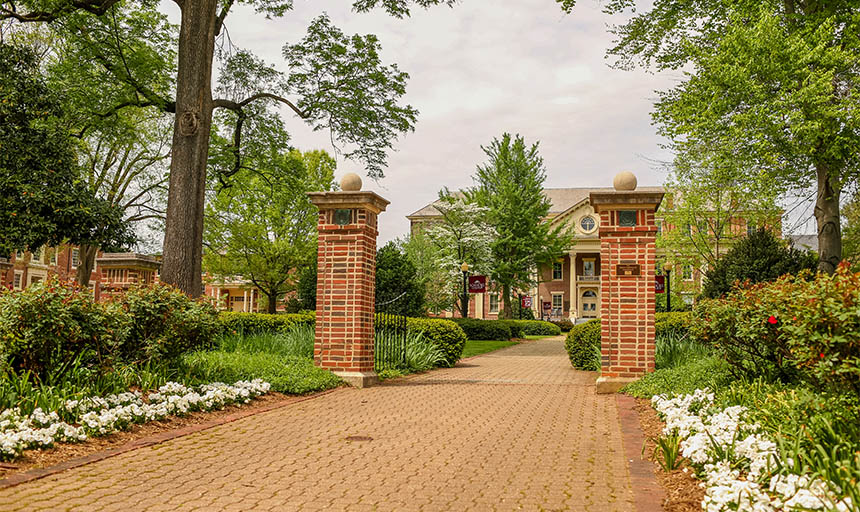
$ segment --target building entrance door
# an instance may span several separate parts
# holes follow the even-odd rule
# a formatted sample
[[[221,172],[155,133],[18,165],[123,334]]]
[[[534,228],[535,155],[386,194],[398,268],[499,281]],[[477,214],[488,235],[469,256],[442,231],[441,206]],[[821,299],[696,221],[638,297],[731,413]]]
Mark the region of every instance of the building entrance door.
[[[598,296],[596,290],[591,289],[587,289],[582,292],[580,303],[580,316],[586,318],[597,318],[598,309],[597,311]]]

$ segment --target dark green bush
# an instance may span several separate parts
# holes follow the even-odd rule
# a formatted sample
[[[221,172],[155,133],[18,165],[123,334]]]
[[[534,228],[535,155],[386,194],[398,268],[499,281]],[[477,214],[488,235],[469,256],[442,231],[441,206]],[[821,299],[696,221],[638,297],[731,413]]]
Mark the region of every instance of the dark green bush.
[[[815,271],[819,260],[815,254],[785,246],[784,242],[766,229],[759,229],[740,241],[726,253],[706,275],[706,279],[702,292],[703,296],[709,298],[723,297],[730,292],[735,281],[755,283],[772,281],[785,274],[796,274],[803,270]]]
[[[574,368],[581,370],[598,371],[601,365],[600,356],[601,332],[601,324],[599,319],[595,319],[584,323],[576,325],[571,329],[566,338],[565,347],[569,355],[570,361]]]
[[[560,320],[552,320],[549,322],[559,327],[561,332],[568,332],[572,329],[574,325],[572,321],[565,319]]]
[[[469,340],[500,340],[505,341],[510,339],[514,336],[511,330],[511,324],[501,320],[489,320],[466,318],[455,318],[451,320],[457,324],[465,333]]]
[[[453,366],[461,357],[467,338],[465,332],[453,321],[446,319],[424,318],[408,318],[407,319],[407,329],[411,332],[423,332],[424,339],[431,342],[440,348],[445,353],[445,366]],[[386,321],[381,321],[381,317],[377,314],[377,326],[384,326]]]
[[[187,351],[211,346],[214,338],[221,330],[217,312],[211,304],[201,300],[195,301],[176,288],[163,284],[133,287],[126,292],[112,298],[112,302],[119,305],[129,316],[129,335],[119,348],[120,357],[125,361],[174,360]]]
[[[521,326],[524,335],[540,335],[553,336],[562,334],[559,326],[553,323],[539,320],[513,320],[514,324]]]
[[[121,310],[109,304],[96,302],[88,290],[81,289],[72,284],[50,279],[46,282],[36,283],[23,290],[0,289],[0,366],[8,365],[17,370],[30,371],[41,380],[58,381],[72,365],[105,364],[128,336],[128,320]]]
[[[656,337],[675,335],[682,336],[688,333],[692,316],[692,312],[672,312],[670,313],[655,313],[655,333]]]
[[[295,325],[315,325],[315,312],[308,312],[289,314],[274,314],[229,312],[222,312],[219,316],[219,321],[223,329],[229,332],[246,333],[244,334],[285,332]]]
[[[521,321],[515,320],[509,320],[504,319],[500,320],[495,320],[501,324],[508,326],[511,332],[511,339],[520,339],[525,338],[525,330],[524,326]]]

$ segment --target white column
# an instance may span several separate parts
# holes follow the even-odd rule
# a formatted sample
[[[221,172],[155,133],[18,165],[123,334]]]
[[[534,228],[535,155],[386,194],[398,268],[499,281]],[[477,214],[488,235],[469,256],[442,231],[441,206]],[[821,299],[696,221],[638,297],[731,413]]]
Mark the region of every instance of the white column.
[[[485,293],[481,293],[479,294],[474,294],[475,298],[475,310],[476,318],[480,319],[484,319],[484,314],[483,309]]]
[[[246,290],[244,291],[243,292],[243,312],[249,312],[247,311],[248,299],[248,291]]]
[[[570,269],[569,273],[570,283],[570,317],[573,321],[578,315],[578,303],[576,281],[577,278],[576,273],[576,258],[578,253],[574,251],[569,252],[570,264]]]
[[[254,310],[254,306],[255,290],[252,288],[250,291],[250,297],[249,312],[253,312]]]

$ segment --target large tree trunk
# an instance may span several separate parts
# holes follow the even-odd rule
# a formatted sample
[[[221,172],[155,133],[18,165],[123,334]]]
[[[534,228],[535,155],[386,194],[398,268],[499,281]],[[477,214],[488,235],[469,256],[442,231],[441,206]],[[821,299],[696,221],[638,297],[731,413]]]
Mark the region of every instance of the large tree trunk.
[[[165,239],[161,280],[174,285],[192,297],[202,294],[202,244],[204,199],[210,130],[212,119],[212,103],[211,82],[216,20],[217,0],[186,0],[181,3],[181,21],[179,43],[176,112],[172,148]]]
[[[819,271],[832,274],[842,258],[842,245],[839,203],[841,191],[828,165],[821,163],[816,166],[817,178],[817,196],[814,210],[818,231],[819,261]]]
[[[267,302],[267,312],[270,314],[277,314],[277,292],[266,296]]]
[[[88,287],[90,282],[91,274],[94,268],[95,260],[98,250],[97,246],[83,244],[79,247],[80,261],[76,273],[76,282],[82,287]]]
[[[505,319],[511,319],[513,316],[512,308],[510,298],[511,293],[511,289],[509,285],[502,285],[503,297],[503,309],[501,317]]]

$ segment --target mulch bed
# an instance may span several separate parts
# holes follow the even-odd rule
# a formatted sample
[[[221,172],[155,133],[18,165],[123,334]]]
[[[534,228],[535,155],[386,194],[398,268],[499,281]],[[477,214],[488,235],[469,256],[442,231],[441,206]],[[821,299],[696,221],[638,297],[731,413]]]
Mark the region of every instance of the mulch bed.
[[[701,504],[706,490],[698,485],[702,482],[693,476],[694,470],[683,462],[680,468],[670,472],[665,472],[659,465],[654,455],[655,443],[651,440],[661,436],[664,425],[647,399],[636,399],[635,407],[639,416],[640,427],[644,434],[646,441],[645,453],[655,464],[655,475],[665,494],[663,509],[667,512],[700,512],[702,508]]]
[[[33,473],[60,465],[75,464],[76,459],[92,457],[94,461],[111,455],[106,452],[115,451],[119,453],[209,428],[255,414],[275,409],[322,394],[326,392],[305,396],[292,396],[274,392],[270,392],[240,406],[232,405],[220,410],[205,412],[195,412],[183,417],[171,417],[166,419],[133,426],[128,430],[101,437],[93,437],[82,443],[71,444],[59,443],[50,449],[38,450],[25,450],[20,457],[11,462],[0,462],[0,488],[13,482],[6,480],[16,475],[15,482],[25,476],[21,474],[29,471]]]

